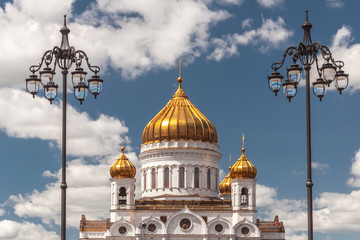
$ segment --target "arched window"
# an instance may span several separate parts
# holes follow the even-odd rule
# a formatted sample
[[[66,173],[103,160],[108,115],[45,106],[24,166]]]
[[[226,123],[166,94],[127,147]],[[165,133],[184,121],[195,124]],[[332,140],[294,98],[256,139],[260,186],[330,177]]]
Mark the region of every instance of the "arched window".
[[[184,188],[185,176],[184,178],[185,172],[184,167],[180,167],[179,170],[179,187]]]
[[[207,171],[207,188],[210,189],[211,185],[211,172],[209,168]]]
[[[248,206],[248,189],[246,188],[242,188],[241,191],[240,201],[240,205],[246,206],[247,204]]]
[[[126,188],[125,187],[121,187],[119,190],[119,204],[126,204],[126,194],[127,196],[126,192]]]
[[[199,188],[199,169],[197,166],[194,170],[194,188]]]
[[[144,190],[148,189],[147,188],[147,183],[146,179],[147,177],[146,170],[145,170],[143,175],[144,181]]]
[[[152,182],[151,180],[152,188],[153,189],[157,188],[156,187],[156,171],[154,167],[151,172],[151,173]]]
[[[121,187],[119,190],[119,196],[123,197],[126,196],[126,188],[125,187]]]
[[[169,188],[169,167],[165,167],[164,170],[164,188]]]

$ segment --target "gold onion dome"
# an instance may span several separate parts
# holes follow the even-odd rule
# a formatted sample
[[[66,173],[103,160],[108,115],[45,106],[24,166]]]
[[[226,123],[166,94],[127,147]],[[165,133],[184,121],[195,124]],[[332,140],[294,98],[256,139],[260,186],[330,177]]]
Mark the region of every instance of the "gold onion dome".
[[[146,126],[143,132],[142,138],[143,144],[173,140],[189,140],[216,143],[218,142],[218,138],[216,128],[191,102],[183,90],[181,84],[182,83],[181,72],[178,79],[179,87],[171,99],[167,104]],[[179,64],[179,69],[181,69],[181,58]]]
[[[229,162],[230,160],[229,172],[228,174],[220,184],[219,187],[219,192],[222,194],[231,194],[231,179],[230,175],[231,165],[231,153],[230,155]]]
[[[241,156],[233,166],[230,171],[230,177],[234,179],[236,178],[245,179],[251,179],[255,178],[257,174],[257,170],[256,168],[245,155],[245,150],[244,145],[242,149],[242,154]],[[243,146],[244,144],[244,135],[243,137]]]
[[[230,171],[228,174],[220,184],[219,187],[219,192],[222,194],[231,194],[231,182]],[[229,166],[229,170],[231,169]]]
[[[126,156],[124,153],[125,148],[123,147],[120,149],[122,150],[122,154],[121,155],[110,168],[110,174],[112,178],[134,178],[136,173],[136,168]]]

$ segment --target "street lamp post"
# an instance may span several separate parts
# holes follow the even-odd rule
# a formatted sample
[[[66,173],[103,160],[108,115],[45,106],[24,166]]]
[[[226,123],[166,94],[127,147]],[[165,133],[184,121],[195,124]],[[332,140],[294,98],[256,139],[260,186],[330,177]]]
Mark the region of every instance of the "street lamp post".
[[[273,63],[270,67],[275,71],[268,78],[269,88],[277,95],[282,85],[284,94],[290,102],[297,92],[297,86],[301,78],[301,73],[302,69],[297,63],[298,60],[305,69],[306,77],[306,118],[307,140],[307,179],[306,183],[307,191],[308,221],[308,239],[313,240],[313,218],[312,195],[312,188],[313,186],[311,168],[311,131],[310,108],[310,74],[311,66],[315,63],[316,70],[319,77],[313,84],[313,92],[321,101],[326,93],[326,87],[335,81],[335,86],[340,94],[348,85],[348,74],[345,74],[342,68],[345,64],[341,61],[335,61],[329,48],[323,45],[318,42],[312,43],[310,31],[312,25],[308,20],[308,12],[306,9],[306,17],[305,22],[302,26],[304,32],[303,41],[299,42],[297,46],[291,46],[286,49],[283,55],[281,62]],[[293,64],[287,70],[287,79],[283,82],[283,76],[277,71],[282,67],[287,56],[292,56]],[[325,63],[319,68],[318,56],[321,55]]]
[[[101,92],[103,80],[97,75],[100,70],[98,66],[91,65],[85,52],[81,50],[77,50],[69,44],[68,35],[70,33],[70,29],[66,25],[66,14],[64,17],[64,25],[61,29],[62,38],[60,47],[56,46],[51,50],[47,50],[42,56],[41,61],[38,65],[32,65],[29,69],[32,74],[25,80],[27,91],[32,94],[34,98],[39,91],[40,85],[43,85],[45,97],[52,103],[56,97],[58,92],[58,86],[53,80],[57,66],[61,70],[63,81],[62,123],[62,179],[60,187],[61,189],[61,239],[66,240],[66,191],[67,187],[66,178],[66,127],[67,83],[67,79],[68,71],[74,63],[75,67],[75,71],[71,72],[75,98],[80,101],[80,105],[84,101],[88,90],[96,97]],[[95,74],[88,80],[88,83],[85,82],[86,73],[81,66],[84,61],[88,68],[88,69]],[[37,72],[39,72],[40,78],[38,78]]]

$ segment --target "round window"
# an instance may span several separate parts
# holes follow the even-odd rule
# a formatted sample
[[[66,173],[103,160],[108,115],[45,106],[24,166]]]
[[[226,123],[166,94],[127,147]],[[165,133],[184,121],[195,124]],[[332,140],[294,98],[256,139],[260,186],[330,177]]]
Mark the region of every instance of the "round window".
[[[185,218],[181,220],[180,223],[180,227],[184,230],[188,230],[191,226],[191,221],[189,219]]]
[[[215,230],[220,233],[221,232],[222,232],[224,228],[223,225],[219,224],[218,223],[215,227]]]
[[[249,232],[249,228],[245,227],[244,226],[241,230],[241,232],[242,234],[247,235]]]
[[[156,230],[156,225],[154,224],[149,224],[148,227],[148,231],[153,232],[157,231]]]
[[[119,233],[121,234],[125,234],[127,231],[126,227],[122,226],[119,228]]]

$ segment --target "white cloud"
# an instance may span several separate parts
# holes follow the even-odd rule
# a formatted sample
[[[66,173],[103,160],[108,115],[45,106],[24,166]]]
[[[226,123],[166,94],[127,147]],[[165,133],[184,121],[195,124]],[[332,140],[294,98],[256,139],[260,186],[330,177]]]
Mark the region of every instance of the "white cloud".
[[[267,8],[276,7],[274,6],[279,7],[279,5],[283,4],[284,0],[257,0],[258,3],[262,6]]]
[[[241,22],[242,29],[243,28],[250,28],[251,26],[252,21],[253,23],[253,19],[249,19],[251,18],[247,19],[246,19]]]
[[[336,33],[333,37],[332,42],[330,49],[332,51],[332,55],[335,60],[339,60],[343,61],[345,65],[343,69],[345,72],[349,74],[349,88],[343,92],[348,92],[352,93],[355,91],[360,89],[360,70],[358,67],[358,60],[360,57],[360,43],[351,44],[353,40],[352,33],[352,29],[348,26],[342,26]],[[334,89],[333,87],[329,89]]]
[[[26,221],[22,222],[17,222],[9,220],[3,220],[1,221],[0,222],[0,239],[13,240],[37,240],[41,239],[54,240],[58,240],[61,238],[53,231],[47,231],[42,225],[31,223]]]
[[[58,147],[61,148],[61,107],[59,102],[52,105],[44,98],[38,97],[33,99],[30,94],[20,90],[5,88],[0,89],[0,107],[2,110],[0,113],[0,129],[11,137],[24,138],[38,138],[44,140],[56,141]],[[120,145],[122,140],[120,136],[128,131],[124,124],[117,119],[113,117],[102,114],[94,120],[85,112],[80,112],[68,104],[67,110],[68,124],[67,144],[68,154],[78,156],[92,156],[110,154],[119,151]]]
[[[240,6],[239,5],[243,4],[244,0],[220,0],[221,3],[226,4],[231,4],[236,5]]]
[[[193,1],[189,0],[179,1],[158,0],[140,1],[125,0],[121,1],[109,0],[98,0],[97,2],[88,6],[88,10],[75,17],[75,22],[67,23],[71,31],[69,36],[70,44],[76,48],[84,50],[88,55],[92,63],[103,67],[102,76],[105,72],[106,67],[110,66],[121,71],[123,76],[130,78],[134,78],[148,71],[159,68],[168,69],[174,65],[179,56],[187,56],[188,62],[200,55],[207,47],[210,36],[209,31],[210,26],[230,16],[225,10],[210,10],[207,1]],[[30,65],[39,63],[43,53],[54,46],[60,44],[61,38],[59,31],[63,23],[62,14],[71,11],[74,0],[63,1],[59,4],[57,0],[50,0],[45,3],[40,0],[19,0],[12,3],[6,3],[4,9],[0,9],[0,24],[2,28],[2,36],[0,43],[3,48],[0,57],[0,69],[3,74],[1,80],[3,85],[24,87],[24,79],[31,73],[27,71]],[[49,6],[54,6],[56,1],[56,9],[49,7],[54,11],[48,11]]]
[[[344,4],[343,0],[326,0],[326,6],[330,7],[331,8],[341,8],[345,6],[345,2]]]
[[[249,30],[241,34],[236,33],[231,35],[226,35],[221,38],[213,38],[212,43],[215,49],[207,58],[219,61],[224,58],[227,58],[238,54],[238,45],[260,45],[260,51],[265,52],[271,48],[278,48],[285,42],[293,35],[293,31],[286,29],[284,20],[280,16],[276,21],[270,19],[263,19],[263,23],[259,28],[255,29]]]
[[[350,172],[353,176],[348,179],[347,184],[353,187],[360,187],[360,148],[355,155],[354,159],[353,157],[353,162],[351,167],[351,171]]]
[[[312,169],[319,170],[322,174],[326,174],[329,169],[329,165],[328,164],[316,162],[313,162],[311,163]]]
[[[85,159],[78,159],[67,162],[67,182],[68,186],[67,195],[67,225],[74,227],[78,227],[81,215],[85,214],[88,219],[104,219],[108,217],[108,211],[110,207],[110,184],[109,180],[110,176],[109,170],[111,165],[116,161],[120,154],[99,159],[97,163],[93,164],[86,163]],[[55,178],[56,181],[50,183],[45,186],[45,190],[40,192],[36,190],[28,194],[11,195],[8,204],[12,205],[17,216],[26,218],[33,217],[37,217],[41,219],[44,224],[51,225],[54,223],[60,225],[60,193],[61,169],[54,173],[46,170],[43,174],[44,177],[48,177]],[[137,168],[136,183],[136,197],[140,197],[140,172],[141,166],[139,160],[134,152],[126,152],[126,155]]]
[[[349,193],[324,192],[314,199],[314,231],[324,233],[340,233],[344,231],[351,232],[359,232],[358,223],[360,220],[360,191],[353,191]],[[307,206],[305,200],[285,199],[279,199],[274,188],[261,185],[257,185],[257,195],[259,211],[267,219],[272,220],[276,214],[280,217],[280,221],[283,221],[286,231],[287,239],[303,239],[304,232],[307,232]]]

